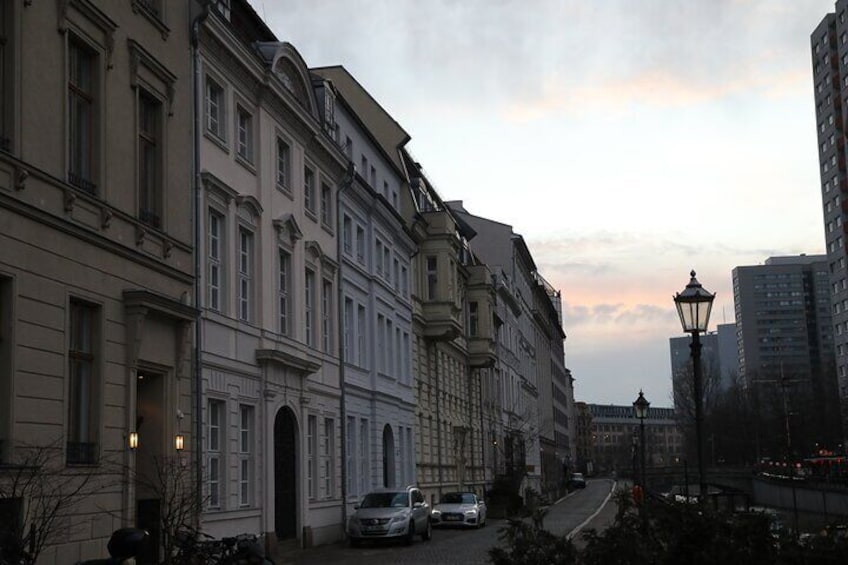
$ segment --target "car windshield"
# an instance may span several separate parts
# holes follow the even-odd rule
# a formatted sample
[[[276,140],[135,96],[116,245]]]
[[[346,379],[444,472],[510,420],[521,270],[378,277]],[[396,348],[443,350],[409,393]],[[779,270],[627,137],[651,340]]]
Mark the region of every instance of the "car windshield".
[[[447,493],[442,496],[440,500],[441,504],[472,504],[476,503],[475,495],[470,493]]]
[[[406,492],[382,492],[380,493],[370,493],[362,500],[361,508],[377,508],[400,507],[408,507],[408,498]]]

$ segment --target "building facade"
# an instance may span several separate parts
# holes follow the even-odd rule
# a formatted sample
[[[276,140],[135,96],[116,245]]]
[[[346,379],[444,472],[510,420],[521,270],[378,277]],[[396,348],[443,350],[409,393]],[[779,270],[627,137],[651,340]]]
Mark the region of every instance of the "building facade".
[[[848,271],[845,266],[848,259],[847,233],[848,217],[845,206],[845,193],[848,188],[848,172],[846,168],[845,124],[848,119],[843,93],[848,84],[848,2],[844,0],[837,0],[833,13],[826,14],[810,37],[817,139],[820,171],[822,211],[830,291],[830,311],[832,315],[831,333],[835,355],[833,361],[837,376],[843,450],[848,444]]]
[[[592,458],[596,473],[619,473],[628,474],[639,470],[635,467],[640,464],[637,458],[639,451],[640,421],[636,416],[634,406],[605,405],[589,404],[588,408],[591,415],[590,429],[592,445]],[[676,465],[684,456],[683,435],[677,421],[674,409],[670,408],[649,407],[647,416],[644,421],[645,431],[645,452],[646,468]]]
[[[268,539],[291,547],[335,542],[343,537],[341,432],[344,428],[338,329],[339,258],[337,252],[337,189],[345,180],[348,161],[334,139],[334,121],[302,58],[292,45],[279,41],[245,1],[213,4],[198,31],[196,61],[198,77],[199,214],[202,299],[201,366],[202,378],[204,493],[203,529],[216,536],[259,531],[268,533]]]
[[[372,488],[404,486],[415,483],[415,386],[411,354],[412,340],[411,263],[416,247],[400,215],[402,190],[408,192],[408,182],[399,151],[410,137],[342,66],[311,69],[322,80],[323,100],[329,100],[335,92],[335,138],[356,170],[354,181],[340,193],[340,261],[342,276],[343,380],[345,420],[345,463],[347,512]]]
[[[45,456],[35,475],[41,495],[57,484],[59,496],[67,477],[92,478],[73,507],[64,507],[39,561],[43,563],[67,563],[104,556],[111,531],[122,526],[148,527],[155,539],[162,494],[149,480],[169,461],[192,470],[191,448],[178,453],[177,435],[186,449],[194,444],[192,341],[195,316],[192,209],[192,81],[189,41],[189,4],[73,0],[47,3],[9,1],[0,3],[0,246],[0,483],[35,451]],[[1,501],[4,527],[15,521],[42,527],[32,513],[38,492],[24,489]]]
[[[801,454],[814,453],[817,449],[816,444],[834,450],[841,443],[837,379],[834,364],[834,338],[840,338],[846,332],[838,325],[835,337],[831,301],[830,273],[828,257],[823,255],[803,255],[790,257],[770,257],[763,265],[738,267],[733,270],[734,297],[739,355],[740,378],[750,390],[756,390],[761,409],[769,397],[775,397],[778,412],[795,411],[795,418],[789,423],[795,430],[796,447]]]

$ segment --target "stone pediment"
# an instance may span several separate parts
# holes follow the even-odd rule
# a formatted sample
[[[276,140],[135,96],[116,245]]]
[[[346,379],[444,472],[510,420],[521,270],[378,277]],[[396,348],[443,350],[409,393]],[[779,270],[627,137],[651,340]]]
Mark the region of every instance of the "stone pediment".
[[[273,224],[278,233],[279,242],[290,247],[303,237],[303,233],[292,214],[286,214],[275,220],[274,219]]]

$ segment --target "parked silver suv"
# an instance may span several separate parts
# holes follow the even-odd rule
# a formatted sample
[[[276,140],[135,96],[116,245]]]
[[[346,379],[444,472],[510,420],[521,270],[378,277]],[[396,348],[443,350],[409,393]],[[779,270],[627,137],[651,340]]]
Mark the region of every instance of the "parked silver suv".
[[[402,539],[406,544],[411,544],[416,533],[425,541],[431,540],[432,529],[430,519],[430,508],[419,488],[410,486],[405,488],[381,488],[368,493],[359,504],[354,506],[355,510],[348,520],[347,533],[351,545],[358,545],[361,541],[371,539]]]

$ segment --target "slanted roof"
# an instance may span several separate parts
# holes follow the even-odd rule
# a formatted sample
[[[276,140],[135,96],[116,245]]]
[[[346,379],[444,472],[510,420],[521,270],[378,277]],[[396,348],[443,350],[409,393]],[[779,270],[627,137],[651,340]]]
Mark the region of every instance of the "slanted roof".
[[[332,82],[336,90],[369,131],[399,171],[406,171],[401,155],[399,150],[412,138],[400,125],[368,92],[344,67],[340,66],[335,66],[314,68],[310,69],[312,73]]]

